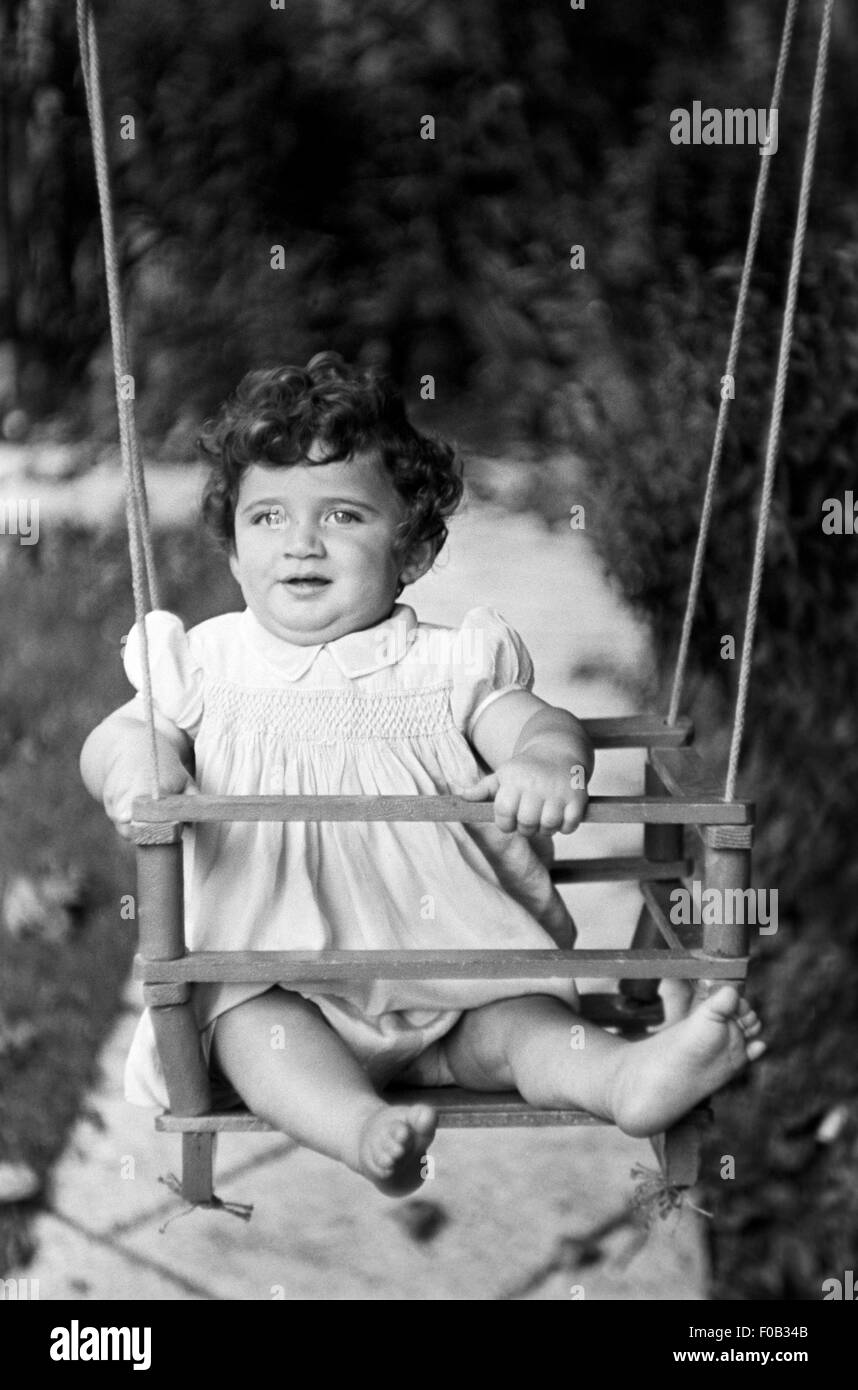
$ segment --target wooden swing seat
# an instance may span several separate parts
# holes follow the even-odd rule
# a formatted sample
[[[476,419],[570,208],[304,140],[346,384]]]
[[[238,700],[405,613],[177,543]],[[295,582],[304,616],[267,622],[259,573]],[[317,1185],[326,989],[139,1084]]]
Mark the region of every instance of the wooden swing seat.
[[[152,1017],[171,1107],[155,1121],[157,1129],[183,1135],[183,1194],[190,1202],[205,1203],[213,1198],[213,1145],[217,1132],[266,1132],[268,1124],[242,1108],[216,1110],[190,1001],[192,984],[206,982],[332,983],[359,978],[617,978],[618,992],[582,995],[583,1017],[635,1039],[664,1021],[658,983],[665,978],[730,981],[740,987],[747,971],[747,926],[738,923],[678,927],[670,922],[670,893],[696,876],[707,887],[742,889],[749,887],[754,808],[748,801],[724,801],[719,781],[690,746],[694,730],[688,718],[670,724],[655,715],[583,720],[597,750],[640,747],[647,750],[644,796],[592,797],[584,820],[591,823],[641,823],[644,828],[644,855],[556,862],[550,871],[555,884],[637,881],[644,899],[631,948],[623,950],[187,952],[184,935],[181,838],[184,825],[206,821],[377,820],[490,821],[493,806],[452,797],[216,797],[212,796],[144,798],[135,801],[133,831],[138,857],[140,951],[134,963]],[[392,1088],[387,1094],[404,1104],[420,1101],[436,1106],[441,1128],[574,1126],[606,1123],[583,1110],[529,1106],[517,1093],[474,1093],[453,1087],[437,1089]],[[688,1187],[697,1180],[700,1141],[710,1113],[704,1104],[653,1141],[667,1183]]]

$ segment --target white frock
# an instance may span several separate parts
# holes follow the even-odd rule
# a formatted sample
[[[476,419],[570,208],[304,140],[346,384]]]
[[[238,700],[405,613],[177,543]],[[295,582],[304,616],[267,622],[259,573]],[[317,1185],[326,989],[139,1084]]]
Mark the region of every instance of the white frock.
[[[248,610],[216,616],[186,633],[179,618],[160,610],[147,616],[153,694],[158,712],[193,738],[199,791],[222,794],[441,794],[476,781],[484,772],[468,741],[475,721],[491,702],[508,691],[533,687],[533,666],[523,642],[495,611],[480,607],[467,612],[460,630],[421,624],[409,606],[398,603],[383,623],[318,646],[295,646],[268,632]],[[199,824],[185,837],[186,933],[189,950],[241,950],[549,948],[572,945],[575,929],[546,869],[551,844],[501,832],[493,825],[385,822]],[[519,994],[553,994],[575,1006],[574,982],[561,978],[536,981],[361,981],[339,986],[304,984],[297,992],[312,999],[379,1085],[402,1074],[455,1024],[463,1010]],[[126,1096],[134,1104],[169,1105],[148,1010],[139,1022],[126,1067]],[[192,998],[207,1056],[214,1022],[223,1012],[269,989],[270,985],[195,985]],[[125,666],[138,691],[142,686],[139,632],[135,627],[126,642]]]

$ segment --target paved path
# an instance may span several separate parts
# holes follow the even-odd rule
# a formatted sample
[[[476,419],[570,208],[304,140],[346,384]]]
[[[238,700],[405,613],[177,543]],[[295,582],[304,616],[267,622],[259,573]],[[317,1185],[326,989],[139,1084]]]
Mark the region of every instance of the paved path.
[[[47,1210],[36,1222],[37,1257],[27,1270],[11,1271],[11,1277],[38,1279],[40,1299],[523,1300],[700,1300],[707,1296],[701,1220],[691,1211],[656,1224],[645,1241],[626,1223],[596,1241],[571,1243],[623,1212],[635,1192],[634,1165],[655,1166],[649,1146],[602,1127],[576,1130],[441,1132],[433,1148],[435,1175],[416,1200],[392,1204],[356,1175],[277,1136],[220,1136],[216,1187],[221,1198],[255,1205],[250,1224],[224,1213],[186,1209],[158,1179],[177,1167],[179,1140],[153,1132],[151,1113],[125,1105],[120,1092],[121,1069],[138,1009],[136,986],[130,984],[122,1013],[102,1055],[102,1077],[56,1171]],[[583,715],[629,713],[627,682],[646,662],[646,639],[611,594],[584,534],[549,532],[537,519],[473,504],[455,522],[439,569],[405,594],[426,620],[455,623],[465,608],[482,603],[495,607],[524,634],[536,663],[538,693]],[[584,946],[628,945],[639,901],[635,888],[622,884],[566,890]],[[10,477],[0,494],[39,496],[42,526],[64,515],[90,516],[94,501],[103,520],[111,511],[105,478],[56,489]],[[199,483],[187,473],[161,486],[156,473],[152,504],[155,521],[176,519],[192,507]],[[575,855],[633,852],[641,832],[624,827],[592,826],[577,832]],[[594,790],[615,792],[636,786],[641,760],[637,753],[601,753]]]

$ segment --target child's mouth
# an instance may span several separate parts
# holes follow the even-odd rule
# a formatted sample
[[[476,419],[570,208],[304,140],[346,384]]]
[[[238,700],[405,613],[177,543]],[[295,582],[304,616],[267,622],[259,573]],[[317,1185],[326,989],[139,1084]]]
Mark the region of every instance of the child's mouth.
[[[314,595],[322,591],[332,581],[319,576],[302,576],[283,581],[284,586],[293,594],[309,596]]]

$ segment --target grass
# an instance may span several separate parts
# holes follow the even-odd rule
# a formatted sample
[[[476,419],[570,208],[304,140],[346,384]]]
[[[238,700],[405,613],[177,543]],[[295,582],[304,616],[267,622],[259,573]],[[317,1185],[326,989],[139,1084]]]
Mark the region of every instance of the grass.
[[[0,927],[0,1018],[6,1025],[31,1024],[37,1031],[29,1047],[0,1050],[0,1161],[24,1161],[47,1180],[96,1077],[97,1056],[118,1010],[135,945],[133,924],[120,917],[120,899],[135,886],[133,849],[115,835],[100,807],[90,799],[79,778],[78,756],[87,732],[107,713],[132,695],[120,663],[120,640],[133,621],[124,537],[65,527],[47,531],[36,546],[18,546],[14,537],[4,537],[0,560],[4,597],[0,626],[4,659],[0,668],[0,797],[5,811],[0,856],[0,887],[19,873],[37,879],[48,870],[81,871],[85,881],[84,905],[71,932],[60,942],[33,936],[15,937]],[[193,529],[162,537],[157,551],[163,603],[192,624],[241,602],[223,561]],[[0,1208],[0,1272],[27,1260],[31,1252],[30,1223],[43,1198]]]

